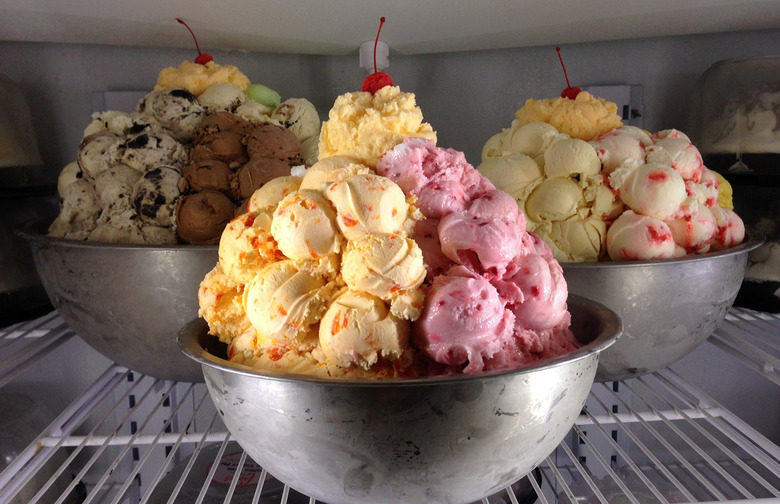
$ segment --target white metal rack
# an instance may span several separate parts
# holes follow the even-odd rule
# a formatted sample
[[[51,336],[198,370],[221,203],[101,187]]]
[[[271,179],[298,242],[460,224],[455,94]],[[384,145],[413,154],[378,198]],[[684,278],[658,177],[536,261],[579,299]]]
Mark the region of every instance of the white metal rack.
[[[224,455],[235,448],[203,385],[158,380],[112,364],[0,472],[0,504],[11,502],[23,493],[30,503],[168,503],[189,502],[280,503],[316,502],[275,481],[238,449],[230,470],[245,477],[216,481]],[[522,483],[533,488],[540,503],[750,502],[755,503],[780,502],[780,448],[671,367],[641,378],[594,385],[582,413],[566,440],[541,464],[535,478],[526,478]],[[752,371],[780,386],[780,319],[779,315],[734,308],[707,343],[722,350]],[[0,330],[0,387],[75,335],[55,312],[46,316]],[[521,490],[516,485],[481,501],[485,504],[524,502]],[[194,483],[196,495],[181,499]],[[65,480],[67,488],[55,491],[56,483]],[[202,472],[198,463],[205,458],[207,471]]]

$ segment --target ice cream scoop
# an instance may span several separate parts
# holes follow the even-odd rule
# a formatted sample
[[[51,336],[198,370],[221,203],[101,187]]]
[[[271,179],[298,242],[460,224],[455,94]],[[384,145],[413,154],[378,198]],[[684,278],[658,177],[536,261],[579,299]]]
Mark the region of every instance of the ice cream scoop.
[[[420,286],[425,278],[426,271],[421,250],[415,241],[399,234],[369,234],[348,242],[343,253],[341,274],[346,284],[352,290],[365,292],[388,302]]]
[[[144,132],[128,136],[116,146],[121,154],[121,162],[139,171],[144,172],[159,166],[181,166],[187,161],[187,152],[183,145],[166,132],[158,131]]]
[[[645,146],[640,139],[635,136],[624,131],[626,127],[622,127],[599,136],[596,140],[590,142],[597,154],[601,164],[601,169],[604,174],[608,175],[625,163],[633,163],[633,165],[644,164],[645,158]]]
[[[691,180],[695,182],[699,182],[704,167],[701,155],[696,147],[689,141],[683,138],[677,137],[666,137],[659,140],[654,144],[646,148],[646,157],[647,163],[660,163],[668,165],[677,171],[684,180]]]
[[[611,186],[618,190],[622,201],[635,212],[661,220],[670,219],[679,209],[686,196],[685,182],[680,174],[668,165],[652,163],[654,164],[644,164],[636,168],[629,170],[627,175],[620,181],[617,176],[622,175],[619,170],[613,173],[610,177]]]
[[[243,214],[230,221],[225,227],[220,238],[218,250],[219,263],[227,276],[233,281],[242,285],[248,283],[259,270],[267,264],[279,260],[283,257],[271,233],[272,213],[262,211],[257,213]]]
[[[332,183],[324,192],[324,196],[332,203],[337,213],[336,220],[338,228],[347,239],[354,240],[366,234],[382,233],[386,234],[411,232],[408,204],[404,193],[397,184],[384,177],[370,174],[354,175],[343,180]]]
[[[601,163],[595,150],[588,142],[574,138],[562,138],[552,143],[543,155],[544,161],[544,172],[547,177],[561,177],[578,174],[583,175],[595,175],[601,171]]]
[[[97,221],[101,212],[100,201],[91,183],[82,178],[66,186],[60,199],[60,212],[50,226],[49,233],[53,236],[79,240],[84,240],[97,225]]]
[[[286,163],[278,159],[271,158],[253,157],[239,169],[236,173],[233,186],[238,199],[245,199],[251,197],[255,191],[271,180],[278,177],[289,176],[290,172],[290,166]]]
[[[263,185],[252,194],[248,202],[248,212],[253,213],[261,211],[268,211],[273,212],[276,208],[279,202],[287,196],[301,188],[302,178],[288,175],[274,178]]]
[[[314,136],[318,136],[321,128],[321,122],[316,109],[310,101],[303,98],[289,98],[278,105],[273,113],[273,118],[289,130],[293,132],[298,139],[302,142],[307,139]]]
[[[179,185],[181,177],[179,171],[174,168],[166,166],[162,166],[148,171],[138,180],[134,188],[133,199],[134,206],[142,221],[151,224],[169,227],[175,225],[175,206],[180,195]]]
[[[260,338],[270,341],[294,342],[300,339],[305,338],[311,326],[320,320],[326,309],[333,292],[333,286],[327,285],[323,279],[298,269],[292,260],[284,260],[269,264],[260,270],[245,287],[243,303],[249,320]]]
[[[449,212],[462,210],[470,199],[495,188],[494,186],[471,165],[467,162],[462,152],[436,147],[433,141],[419,138],[407,138],[400,144],[385,154],[376,166],[376,172],[396,182],[405,193],[417,198],[417,206],[427,218],[440,218]]]
[[[438,229],[442,252],[455,263],[466,265],[474,271],[491,276],[503,276],[507,267],[517,254],[523,251],[521,236],[525,229],[525,220],[514,199],[505,192],[494,190],[471,201],[464,212],[453,212],[442,217]]]
[[[206,111],[194,94],[185,89],[174,88],[158,91],[152,91],[137,104],[137,112],[150,115],[155,118],[162,127],[175,138],[182,142],[191,141],[195,136],[196,131]]]
[[[243,90],[234,84],[229,82],[221,82],[213,84],[204,90],[197,98],[198,103],[202,106],[207,113],[222,111],[233,112],[248,99]]]
[[[94,188],[97,196],[101,202],[102,212],[102,216],[106,219],[112,215],[124,212],[133,208],[133,193],[135,185],[142,175],[141,173],[125,165],[118,164],[111,167],[97,175],[94,180]]]
[[[452,268],[448,274],[436,277],[427,295],[424,311],[413,329],[412,339],[417,347],[435,361],[444,365],[457,366],[465,365],[464,372],[481,371],[484,367],[484,359],[491,357],[501,349],[503,343],[513,336],[514,314],[506,308],[495,287],[486,279],[469,271],[463,267]]]
[[[319,145],[320,157],[346,156],[372,168],[384,153],[400,143],[407,137],[420,137],[435,140],[437,136],[430,125],[423,122],[422,112],[418,108],[413,94],[402,92],[399,87],[384,86],[375,93],[363,92],[346,93],[338,97],[329,113],[328,120],[322,124]]]
[[[230,82],[243,91],[250,84],[250,80],[236,67],[232,65],[220,65],[211,60],[203,65],[186,59],[177,67],[169,67],[162,69],[159,73],[154,91],[172,88],[180,88],[187,89],[197,97],[213,84],[220,82]]]
[[[340,252],[343,239],[337,228],[337,216],[331,204],[319,191],[308,189],[302,189],[290,194],[280,201],[274,212],[271,232],[279,248],[286,257],[299,261],[316,260]]]
[[[106,131],[102,131],[83,138],[80,143],[78,153],[78,163],[81,170],[87,178],[94,178],[101,172],[107,169],[118,161],[117,146],[120,140],[116,135]]]
[[[575,138],[587,141],[593,140],[598,136],[622,125],[622,120],[617,114],[617,108],[616,104],[594,96],[587,92],[582,91],[573,99],[561,97],[548,100],[540,100],[528,99],[523,106],[516,112],[515,117],[520,124],[526,124],[532,122],[542,122],[549,123],[560,132]]]
[[[226,194],[230,194],[231,188],[231,181],[233,177],[233,172],[225,162],[213,159],[206,159],[189,164],[182,168],[182,173],[184,184],[179,188],[184,192],[216,191]]]
[[[176,207],[176,229],[179,236],[184,242],[192,244],[210,244],[218,242],[226,225],[233,217],[235,210],[235,205],[231,199],[221,192],[207,190],[181,197]]]
[[[542,331],[553,328],[561,323],[568,313],[567,306],[568,289],[560,264],[550,256],[532,253],[527,254],[518,254],[513,261],[512,273],[501,279],[499,292],[509,300],[508,305],[515,316],[516,326],[535,331]]]
[[[244,142],[244,135],[230,131],[221,131],[219,132],[210,134],[199,139],[192,148],[190,154],[190,160],[196,162],[206,160],[217,160],[225,162],[230,166],[240,166],[247,162],[249,158]]]
[[[408,321],[397,319],[388,309],[382,300],[368,293],[345,290],[332,300],[320,323],[319,330],[319,340],[322,351],[327,358],[338,365],[347,368],[355,366],[368,370],[380,360],[396,361],[402,358],[409,350],[410,327]]]
[[[243,284],[236,282],[222,270],[222,265],[218,263],[204,278],[201,282],[197,293],[199,304],[198,315],[208,322],[214,334],[218,335],[221,341],[227,343],[240,336],[249,329],[251,325],[243,307]]]
[[[308,189],[325,190],[330,184],[344,179],[354,175],[367,174],[371,172],[369,168],[347,157],[341,156],[335,156],[321,159],[307,169],[301,183],[301,188]]]
[[[669,258],[673,257],[675,253],[675,244],[672,233],[667,224],[661,220],[627,210],[612,224],[607,234],[607,250],[612,261],[631,260],[645,260]]]
[[[252,158],[257,157],[278,159],[283,161],[292,166],[299,164],[303,164],[300,152],[300,142],[295,134],[283,127],[270,124],[262,124],[255,127],[249,135],[245,138],[245,142],[248,154]]]

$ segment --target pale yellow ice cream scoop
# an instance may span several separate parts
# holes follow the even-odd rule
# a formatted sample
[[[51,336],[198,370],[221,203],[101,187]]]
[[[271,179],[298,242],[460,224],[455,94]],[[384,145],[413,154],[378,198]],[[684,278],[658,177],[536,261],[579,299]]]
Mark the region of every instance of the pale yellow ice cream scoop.
[[[275,210],[271,227],[271,232],[284,256],[297,261],[318,260],[324,257],[341,252],[342,240],[336,222],[336,214],[332,205],[319,191],[308,189],[302,189],[290,194],[280,201]]]
[[[366,234],[385,233],[407,233],[409,209],[405,194],[396,183],[387,178],[370,173],[361,175],[356,175],[332,184],[324,191],[324,196],[336,207],[338,228],[348,240],[354,240]]]
[[[323,278],[298,269],[292,260],[282,260],[268,265],[259,271],[255,277],[245,286],[243,302],[248,318],[261,340],[266,340],[261,345],[274,341],[291,342],[304,338],[312,325],[319,321],[326,308],[333,291],[331,286],[325,282]]]
[[[323,354],[331,361],[345,368],[355,365],[367,369],[382,359],[393,360],[400,359],[409,348],[410,325],[408,321],[397,319],[388,309],[384,302],[378,298],[366,293],[346,290],[333,300],[321,320],[319,328],[319,339]]]

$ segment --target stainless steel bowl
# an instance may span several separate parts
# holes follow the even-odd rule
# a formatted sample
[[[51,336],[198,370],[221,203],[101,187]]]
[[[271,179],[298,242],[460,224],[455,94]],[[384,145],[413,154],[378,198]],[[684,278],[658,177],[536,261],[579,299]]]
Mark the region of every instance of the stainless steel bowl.
[[[185,323],[197,316],[198,308],[197,292],[200,282],[217,262],[217,245],[203,246],[188,245],[166,246],[125,245],[75,241],[49,237],[45,234],[51,218],[30,223],[17,230],[30,244],[35,265],[42,283],[53,305],[64,319],[86,343],[108,358],[125,367],[157,378],[191,382],[204,380],[199,366],[181,354],[176,343],[177,333]]]
[[[726,250],[677,259],[649,261],[582,263],[561,263],[570,293],[593,299],[614,310],[621,318],[623,325],[623,335],[617,343],[602,353],[595,381],[610,381],[631,378],[654,372],[675,362],[689,353],[709,337],[733,304],[744,276],[748,253],[763,243],[763,238],[751,238],[739,246]]]
[[[572,354],[515,371],[468,376],[370,380],[324,379],[292,375],[275,375],[224,360],[224,347],[210,334],[204,321],[197,319],[184,326],[178,340],[183,352],[201,365],[209,392],[227,428],[252,459],[293,488],[322,501],[333,503],[469,503],[494,493],[527,474],[556,448],[576,420],[592,385],[600,353],[620,336],[620,320],[614,313],[595,302],[574,296],[569,301],[575,335],[586,345]]]

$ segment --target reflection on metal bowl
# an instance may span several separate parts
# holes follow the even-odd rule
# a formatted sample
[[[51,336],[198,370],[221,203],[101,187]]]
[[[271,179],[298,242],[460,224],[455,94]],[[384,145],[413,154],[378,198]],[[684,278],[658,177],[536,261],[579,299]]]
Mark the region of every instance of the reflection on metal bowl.
[[[556,448],[576,420],[592,385],[600,353],[620,336],[620,320],[613,312],[592,301],[574,296],[569,299],[573,332],[585,346],[565,356],[517,370],[475,375],[402,379],[329,379],[292,375],[275,375],[225,360],[224,350],[201,319],[193,320],[180,331],[179,344],[183,351],[202,366],[209,392],[227,428],[247,453],[270,473],[297,490],[325,502],[351,503],[443,502],[454,504],[472,502],[493,494],[527,474]]]
[[[191,382],[204,380],[200,368],[177,349],[176,336],[182,325],[197,315],[198,307],[197,292],[200,282],[217,262],[217,245],[180,245],[170,246],[126,245],[76,241],[50,237],[45,234],[50,220],[32,222],[19,230],[19,234],[29,241],[38,273],[52,304],[64,319],[86,343],[108,358],[125,367],[157,378]]]
[[[599,302],[615,311],[622,318],[624,334],[617,343],[602,354],[595,381],[612,381],[645,375],[672,364],[689,353],[709,337],[733,304],[744,276],[748,253],[763,243],[763,238],[751,238],[741,245],[727,250],[670,260],[583,263],[561,263],[570,294],[576,294]]]

